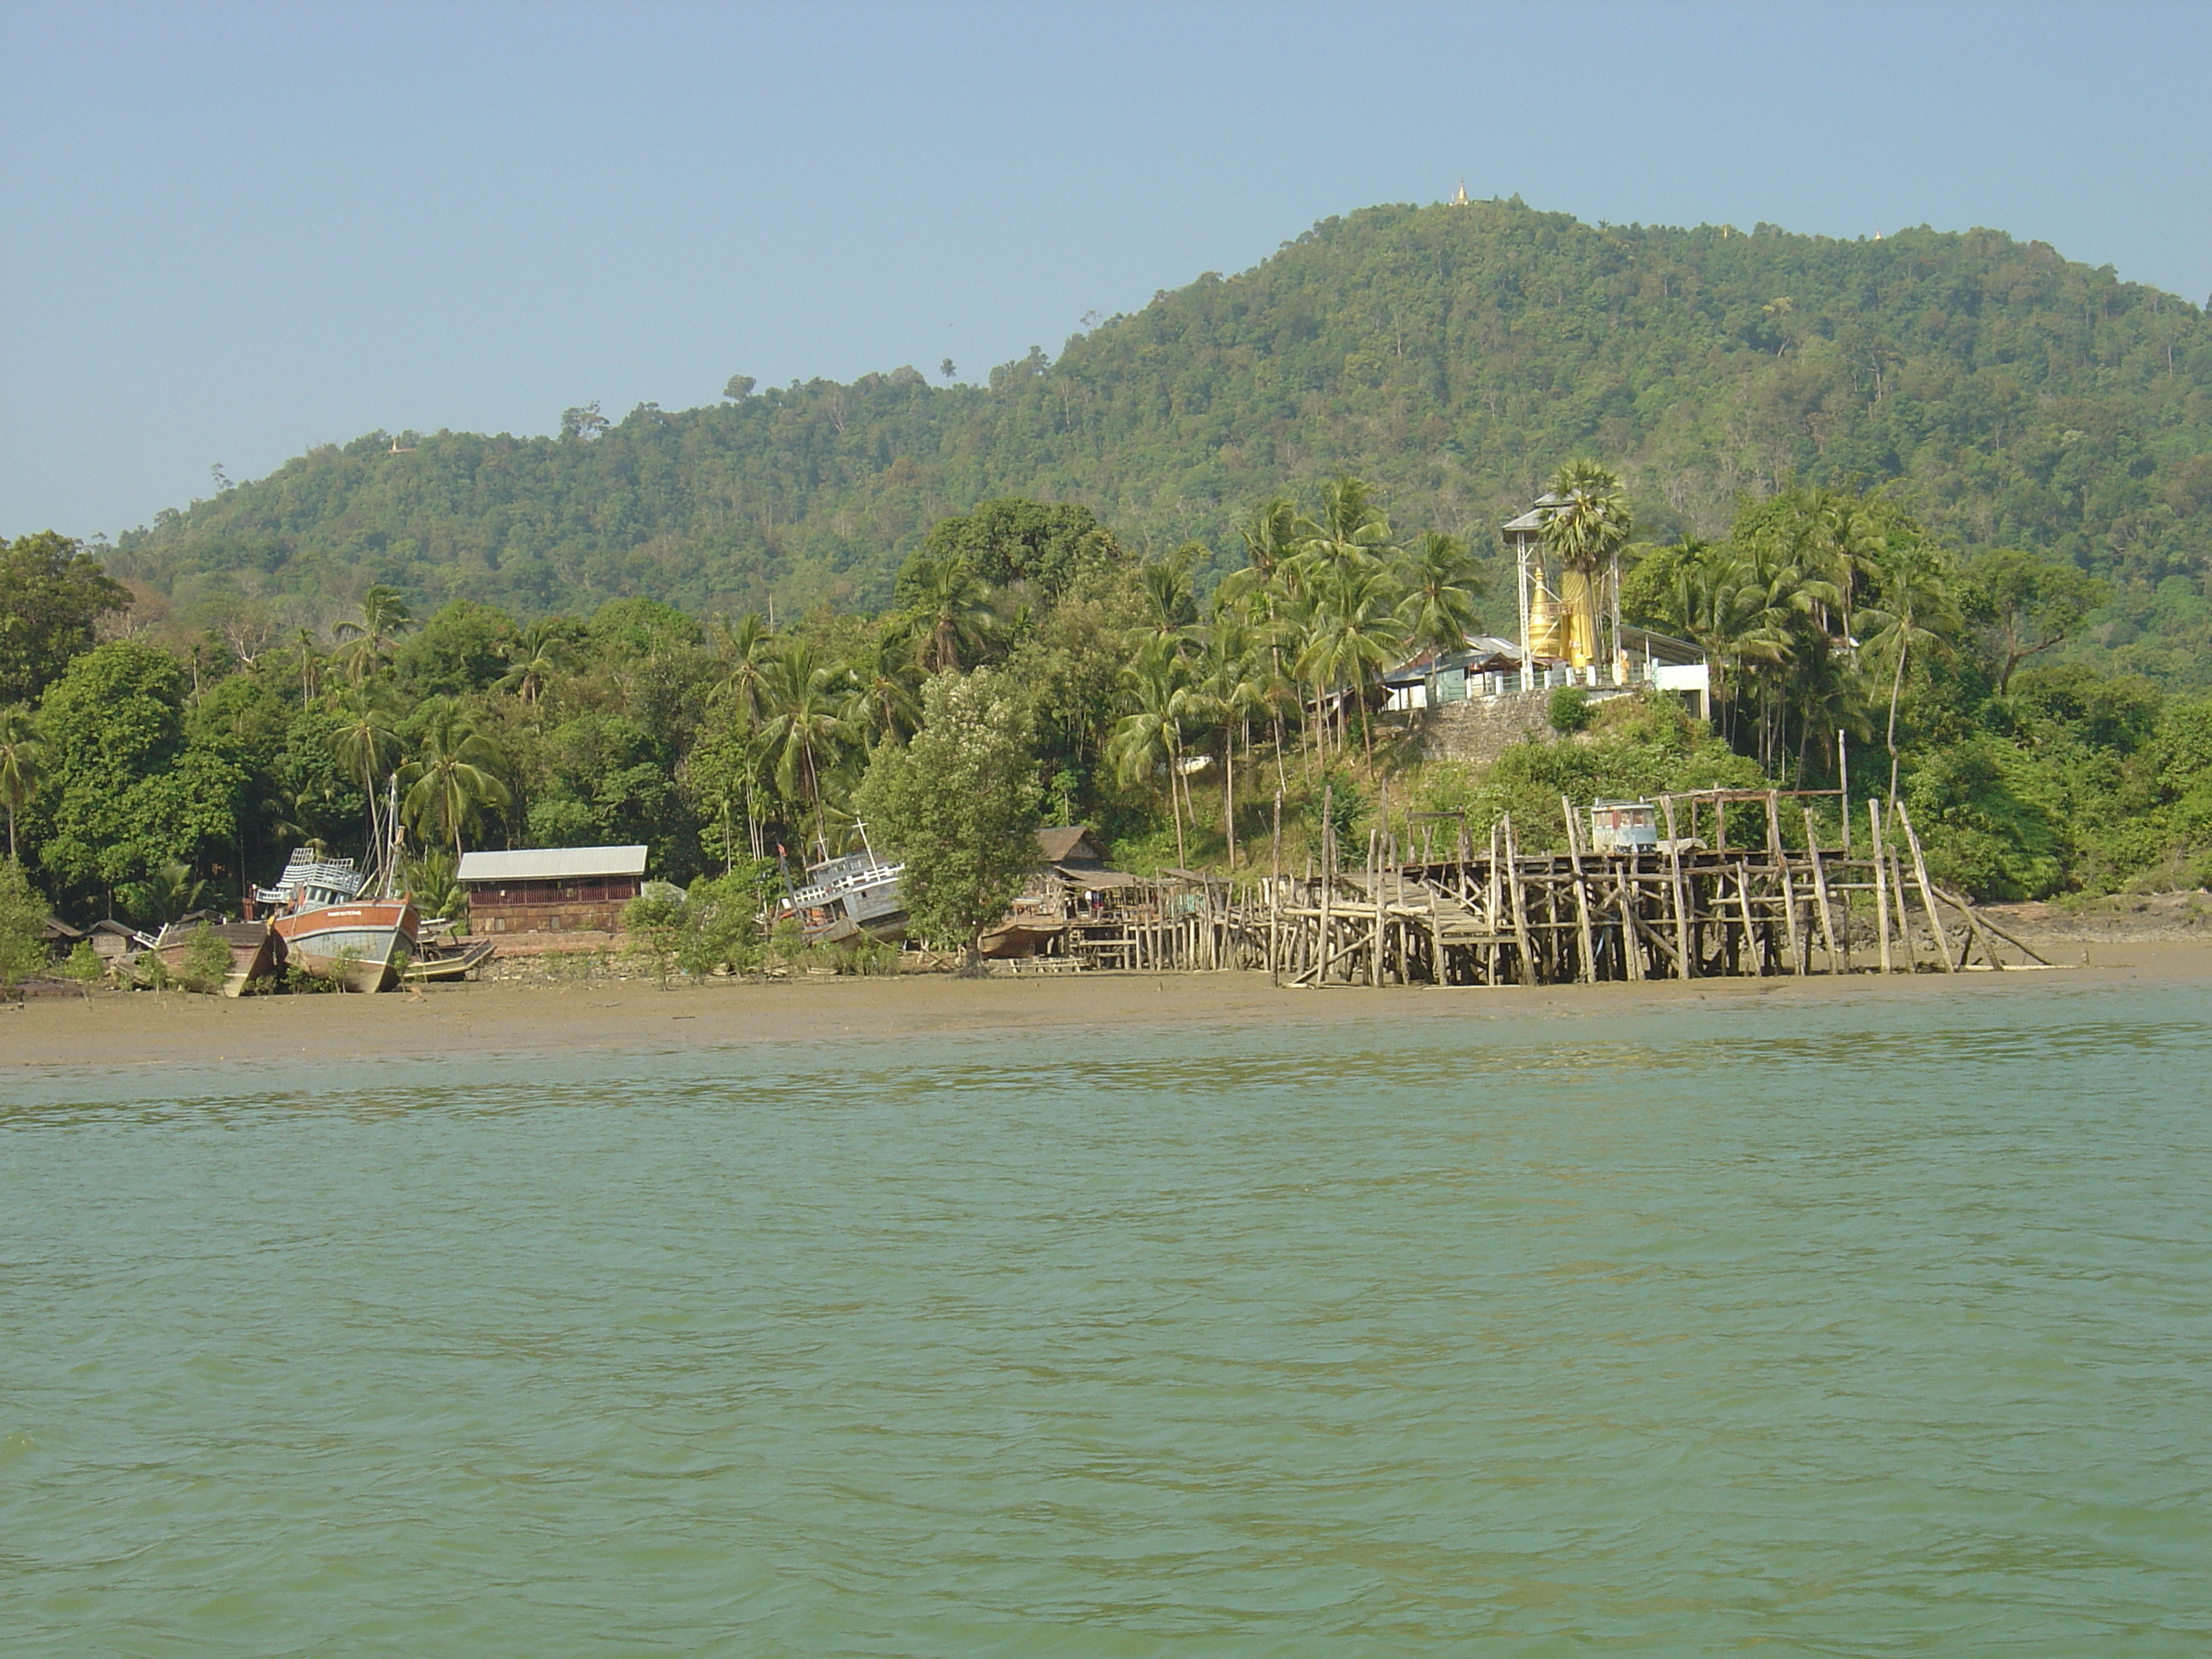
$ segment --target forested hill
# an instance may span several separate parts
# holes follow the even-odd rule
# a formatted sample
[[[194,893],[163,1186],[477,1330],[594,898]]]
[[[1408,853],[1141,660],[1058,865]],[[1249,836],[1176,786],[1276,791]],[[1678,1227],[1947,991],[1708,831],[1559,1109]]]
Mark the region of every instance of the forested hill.
[[[376,434],[310,453],[120,540],[112,568],[169,591],[184,617],[259,597],[283,613],[347,606],[368,581],[392,582],[421,605],[466,596],[528,614],[646,593],[696,611],[884,600],[897,564],[935,519],[998,493],[1080,501],[1094,507],[1125,542],[1163,550],[1192,536],[1228,550],[1235,520],[1254,501],[1342,471],[1372,479],[1401,527],[1488,534],[1559,462],[1588,453],[1624,471],[1647,532],[1722,532],[1737,495],[1784,477],[1879,483],[1963,544],[2020,544],[2061,551],[2138,594],[2201,599],[2212,564],[2212,331],[2197,307],[1990,230],[1844,241],[1757,229],[1590,226],[1514,202],[1370,209],[1321,224],[1248,273],[1199,280],[972,386],[934,387],[913,369],[767,390],[680,413],[644,405],[603,430],[578,421],[560,438]]]

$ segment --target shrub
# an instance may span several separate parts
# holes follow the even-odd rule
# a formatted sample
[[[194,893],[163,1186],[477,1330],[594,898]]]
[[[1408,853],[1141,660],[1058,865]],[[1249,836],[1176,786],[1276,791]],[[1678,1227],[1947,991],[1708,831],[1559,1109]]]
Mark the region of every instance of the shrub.
[[[0,863],[0,994],[12,994],[21,981],[38,975],[47,963],[48,952],[41,934],[48,915],[45,902],[31,884],[20,863],[11,860]]]
[[[221,991],[233,963],[229,947],[209,923],[203,921],[190,934],[182,954],[177,977],[187,990],[210,995]]]
[[[1569,685],[1557,688],[1551,693],[1547,705],[1547,722],[1553,729],[1564,734],[1580,733],[1591,725],[1594,711],[1588,691],[1583,687]]]

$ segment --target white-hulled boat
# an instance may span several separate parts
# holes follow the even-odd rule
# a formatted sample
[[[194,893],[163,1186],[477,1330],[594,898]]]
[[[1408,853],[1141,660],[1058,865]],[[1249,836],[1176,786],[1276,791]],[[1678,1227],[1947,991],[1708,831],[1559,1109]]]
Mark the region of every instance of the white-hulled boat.
[[[789,892],[781,914],[798,916],[810,941],[841,942],[862,936],[892,943],[903,939],[908,917],[899,889],[904,865],[884,860],[867,844],[863,830],[863,851],[807,866],[807,883]]]
[[[376,992],[392,985],[416,953],[417,914],[410,897],[361,897],[372,876],[356,868],[352,860],[319,860],[309,849],[295,849],[276,886],[256,890],[258,902],[276,907],[270,923],[284,942],[288,964],[313,975],[337,981],[349,991]]]

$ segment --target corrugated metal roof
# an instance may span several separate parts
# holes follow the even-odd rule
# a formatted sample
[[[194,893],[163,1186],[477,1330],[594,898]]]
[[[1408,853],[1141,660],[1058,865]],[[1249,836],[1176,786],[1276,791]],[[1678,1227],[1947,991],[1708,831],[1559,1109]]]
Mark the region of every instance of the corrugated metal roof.
[[[456,878],[463,883],[502,881],[554,880],[613,876],[642,876],[647,867],[647,847],[634,845],[465,853],[462,855]]]

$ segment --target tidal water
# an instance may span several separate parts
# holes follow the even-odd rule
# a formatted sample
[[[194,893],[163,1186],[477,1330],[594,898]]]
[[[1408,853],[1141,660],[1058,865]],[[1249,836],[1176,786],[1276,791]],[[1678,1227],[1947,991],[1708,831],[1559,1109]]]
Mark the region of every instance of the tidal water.
[[[2191,1655],[2212,1646],[2212,1039],[2201,991],[2038,986],[1805,1006],[1733,998],[1665,1012],[1507,1019],[1469,993],[1467,1018],[1378,1027],[1054,1034],[445,1066],[0,1080],[0,1643],[6,1655],[679,1656]]]

